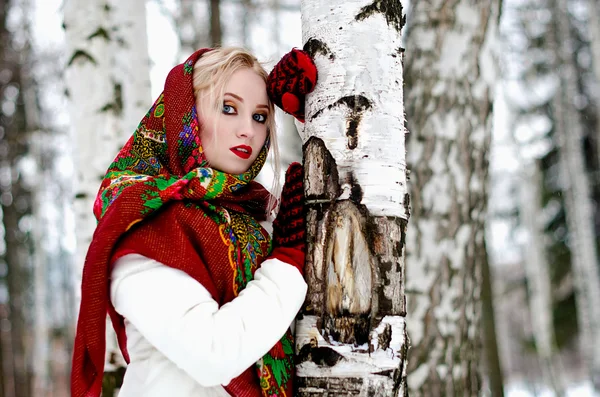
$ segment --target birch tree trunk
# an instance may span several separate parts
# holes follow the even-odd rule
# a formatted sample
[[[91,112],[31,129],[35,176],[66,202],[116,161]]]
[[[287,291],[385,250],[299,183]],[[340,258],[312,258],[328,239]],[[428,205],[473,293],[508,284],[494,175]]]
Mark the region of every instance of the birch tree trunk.
[[[575,104],[577,93],[577,86],[572,47],[569,16],[565,4],[558,0],[551,0],[550,4],[554,22],[551,41],[557,54],[557,69],[560,81],[559,88],[553,100],[553,106],[555,121],[555,131],[559,148],[559,162],[564,192],[567,226],[570,234],[569,247],[571,252],[576,294],[578,324],[581,337],[581,352],[589,366],[590,376],[596,390],[600,392],[600,304],[600,278],[593,220],[594,222],[590,190],[583,161],[582,138],[582,126]]]
[[[117,94],[118,90],[111,77],[111,43],[112,39],[108,13],[108,0],[92,0],[83,2],[74,0],[66,0],[64,6],[64,23],[68,60],[65,73],[66,77],[73,137],[75,141],[75,169],[76,175],[75,202],[77,243],[75,284],[80,285],[81,275],[85,257],[96,223],[92,212],[93,204],[101,179],[122,144],[125,137],[118,127],[119,120]],[[79,303],[80,295],[78,291],[77,299]]]
[[[481,298],[482,302],[481,307],[482,312],[481,319],[483,351],[485,359],[485,367],[487,374],[491,396],[504,396],[504,376],[500,360],[499,341],[499,337],[500,333],[497,329],[495,316],[498,305],[493,302],[495,297],[492,279],[492,272],[490,266],[490,261],[486,258],[481,263]],[[487,251],[485,246],[481,248]]]
[[[64,291],[54,290],[53,295],[49,295],[48,284],[52,259],[48,248],[50,230],[54,225],[48,220],[48,203],[56,204],[56,197],[48,194],[54,187],[51,162],[56,153],[48,130],[42,130],[40,101],[38,99],[38,86],[31,69],[37,63],[31,47],[34,40],[30,19],[24,17],[20,22],[22,33],[27,39],[28,44],[23,48],[21,63],[30,66],[21,70],[21,89],[23,93],[23,106],[27,109],[25,125],[31,137],[28,154],[32,164],[35,163],[35,169],[28,172],[28,183],[32,188],[32,221],[31,234],[34,247],[32,256],[33,274],[32,286],[33,296],[33,312],[32,353],[29,358],[32,362],[32,396],[53,396],[53,388],[61,383],[61,379],[52,380],[50,372],[53,360],[50,351],[52,345],[51,326],[51,301]],[[31,15],[35,10],[30,0],[20,0],[23,15]],[[55,354],[60,360],[62,351]]]
[[[546,256],[545,248],[543,240],[543,226],[539,220],[542,219],[540,186],[542,182],[538,163],[528,165],[524,173],[525,178],[520,186],[521,190],[521,215],[523,223],[528,232],[528,238],[524,247],[525,255],[524,262],[527,281],[529,304],[534,341],[544,376],[545,384],[551,385],[556,395],[560,396],[564,395],[564,391],[560,361],[553,353],[555,345],[554,329],[552,313],[552,303],[550,271]]]
[[[412,202],[412,225],[407,234],[407,267],[406,280],[407,310],[410,320],[406,323],[412,346],[408,368],[408,385],[411,396],[476,396],[480,389],[480,319],[481,267],[486,258],[484,239],[484,222],[486,218],[488,153],[491,135],[492,85],[495,80],[494,68],[489,51],[494,38],[499,4],[497,0],[478,1],[470,0],[449,1],[417,0],[411,11],[410,31],[407,37],[407,51],[410,55],[406,68],[407,110],[409,131],[408,156]]]
[[[136,128],[152,103],[150,76],[150,60],[148,49],[147,26],[145,8],[146,0],[112,0],[112,8],[111,17],[115,37],[113,41],[117,47],[114,53],[113,81],[115,82],[117,98],[122,103],[121,118],[122,140],[119,144],[123,145]]]
[[[32,282],[32,252],[31,229],[27,226],[32,214],[32,186],[27,184],[24,177],[24,158],[28,155],[31,136],[27,123],[28,110],[25,106],[22,74],[24,61],[23,44],[17,44],[23,32],[19,23],[25,10],[21,9],[22,5],[15,1],[3,0],[0,4],[0,69],[5,77],[0,83],[0,98],[2,102],[0,113],[2,135],[0,139],[0,205],[2,212],[2,220],[4,244],[1,261],[5,271],[2,277],[2,284],[8,294],[7,298],[0,307],[0,314],[3,325],[0,330],[2,357],[2,393],[16,397],[28,397],[32,395],[33,364],[31,358],[30,342],[33,337],[31,320],[33,316],[31,295],[28,290]]]
[[[596,105],[596,109],[597,117],[600,117],[600,7],[596,0],[588,0],[587,4],[589,8],[588,15],[589,15],[588,26],[590,37],[590,48],[592,56],[592,68],[596,83],[596,89],[594,93]],[[596,132],[593,136],[596,148],[597,162],[600,168],[600,121],[597,121]]]
[[[405,135],[402,84],[402,62],[403,50],[400,46],[400,33],[405,22],[401,1],[372,0],[304,0],[301,4],[304,49],[311,53],[319,71],[319,80],[315,90],[307,99],[306,123],[302,136],[304,142],[305,192],[308,209],[306,275],[309,288],[306,301],[297,321],[296,335],[297,373],[297,396],[402,396],[406,394],[406,359],[408,344],[405,327],[404,282],[404,244],[408,213],[404,139]]]
[[[77,182],[75,200],[77,239],[77,264],[76,285],[80,284],[83,263],[96,223],[92,212],[93,204],[101,180],[110,164],[142,118],[150,104],[149,60],[147,43],[144,0],[98,0],[82,2],[67,0],[64,7],[65,17],[65,28],[69,59],[66,71],[71,108],[71,119],[76,142],[76,162]],[[107,336],[105,372],[103,396],[111,396],[121,383],[125,365],[110,323],[107,318]]]

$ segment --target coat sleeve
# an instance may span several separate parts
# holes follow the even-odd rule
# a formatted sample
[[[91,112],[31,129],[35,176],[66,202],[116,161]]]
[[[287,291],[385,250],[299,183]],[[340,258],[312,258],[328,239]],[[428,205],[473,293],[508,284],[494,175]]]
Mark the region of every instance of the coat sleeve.
[[[203,286],[185,273],[138,254],[129,254],[117,260],[111,275],[111,299],[116,311],[133,324],[142,335],[159,351],[204,387],[226,385],[262,357],[282,337],[302,305],[307,291],[307,285],[297,269],[277,259],[267,259],[255,273],[255,277],[235,299],[220,307]]]

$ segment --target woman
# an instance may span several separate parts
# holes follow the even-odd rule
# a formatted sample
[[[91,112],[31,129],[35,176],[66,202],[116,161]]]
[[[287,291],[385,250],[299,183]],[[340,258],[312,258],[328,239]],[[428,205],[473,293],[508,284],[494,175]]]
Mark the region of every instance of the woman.
[[[306,54],[295,50],[284,57],[269,76],[251,54],[237,48],[198,51],[170,72],[161,94],[110,167],[102,183],[93,211],[99,221],[86,258],[82,282],[82,299],[75,343],[72,373],[72,396],[100,396],[105,352],[105,317],[108,309],[128,366],[119,396],[292,396],[293,344],[288,327],[302,305],[307,287],[302,276],[304,260],[304,223],[302,211],[302,167],[295,163],[288,169],[279,212],[273,224],[273,241],[259,222],[265,220],[274,201],[270,193],[253,180],[263,166],[270,146],[275,144],[273,101],[303,119],[303,95],[311,90],[316,80],[316,69]]]

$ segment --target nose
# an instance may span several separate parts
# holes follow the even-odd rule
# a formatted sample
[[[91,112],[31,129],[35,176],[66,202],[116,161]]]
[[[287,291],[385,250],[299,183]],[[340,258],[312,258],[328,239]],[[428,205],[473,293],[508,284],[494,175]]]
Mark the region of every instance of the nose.
[[[239,122],[241,123],[239,124],[237,133],[238,137],[243,138],[251,139],[255,135],[254,126],[251,118],[245,118]]]

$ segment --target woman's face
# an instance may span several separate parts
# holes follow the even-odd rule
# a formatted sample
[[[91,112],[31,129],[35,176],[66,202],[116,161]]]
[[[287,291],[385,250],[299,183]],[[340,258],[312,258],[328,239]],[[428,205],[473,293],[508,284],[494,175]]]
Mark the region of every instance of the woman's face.
[[[267,135],[267,119],[274,116],[269,113],[268,100],[265,81],[250,68],[244,68],[235,72],[225,86],[223,97],[218,112],[208,103],[200,103],[201,91],[196,99],[196,105],[202,127],[200,135],[205,155],[211,168],[230,174],[241,174],[248,170],[257,157],[265,142]]]

